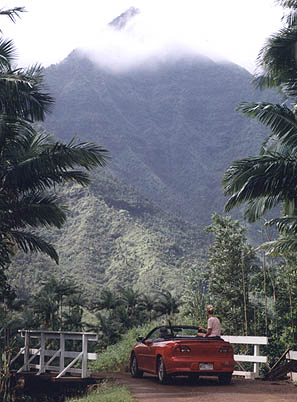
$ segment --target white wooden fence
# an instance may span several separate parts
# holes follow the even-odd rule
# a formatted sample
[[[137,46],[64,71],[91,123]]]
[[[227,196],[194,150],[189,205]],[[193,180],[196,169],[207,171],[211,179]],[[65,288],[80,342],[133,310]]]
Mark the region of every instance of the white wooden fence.
[[[75,373],[80,374],[82,378],[86,378],[90,375],[87,369],[87,360],[97,360],[97,353],[88,353],[88,342],[93,342],[98,340],[97,334],[93,333],[75,332],[32,330],[21,330],[20,332],[25,341],[24,346],[14,358],[11,363],[21,355],[24,355],[24,364],[18,371],[18,373],[32,369],[38,370],[35,375],[39,375],[49,371],[59,373],[55,378],[59,378],[68,373]],[[259,368],[261,363],[267,363],[267,357],[260,355],[260,346],[268,344],[268,337],[244,336],[221,336],[224,340],[233,344],[254,345],[254,355],[234,355],[235,362],[248,362],[253,363],[253,371],[246,371],[242,370],[233,372],[233,375],[239,375],[251,379],[259,378]],[[81,341],[82,346],[80,351],[67,351],[65,341]],[[55,350],[46,348],[49,340],[59,340],[59,348]],[[32,339],[39,339],[38,345],[33,348],[29,346]],[[290,359],[297,359],[297,352],[290,351]],[[81,368],[72,368],[80,359],[81,361]],[[53,365],[53,362],[59,358],[59,365]],[[69,362],[65,368],[65,359],[73,359]],[[38,362],[33,363],[34,359],[38,359]]]
[[[32,369],[38,369],[36,376],[45,373],[46,371],[57,372],[58,374],[55,378],[59,378],[68,373],[76,373],[81,375],[81,378],[87,378],[89,374],[87,367],[87,360],[97,360],[97,353],[88,353],[88,342],[96,342],[98,338],[97,334],[93,333],[56,331],[30,330],[20,330],[21,336],[24,337],[24,346],[14,358],[11,363],[21,355],[24,355],[24,365],[16,372],[29,371]],[[81,351],[67,351],[65,341],[77,341],[76,345],[80,340],[81,344]],[[53,343],[48,341],[58,340],[59,346],[56,350],[46,348]],[[38,339],[38,345],[33,348],[30,348],[30,341],[33,339]],[[81,368],[73,368],[74,365],[81,360]],[[65,368],[65,359],[72,359]],[[59,365],[52,365],[55,360],[59,359]],[[38,359],[38,362],[32,363]]]
[[[297,351],[293,351],[291,350],[287,353],[286,358],[288,360],[297,360]],[[292,381],[297,381],[297,372],[291,372],[290,376]]]
[[[267,356],[260,355],[260,345],[268,345],[268,337],[244,336],[222,336],[223,340],[230,342],[231,344],[235,344],[254,345],[254,355],[234,355],[235,361],[239,363],[239,366],[241,362],[248,362],[253,363],[253,371],[246,371],[242,370],[233,372],[233,375],[239,375],[249,379],[254,379],[259,377],[259,369],[261,363],[267,363]]]

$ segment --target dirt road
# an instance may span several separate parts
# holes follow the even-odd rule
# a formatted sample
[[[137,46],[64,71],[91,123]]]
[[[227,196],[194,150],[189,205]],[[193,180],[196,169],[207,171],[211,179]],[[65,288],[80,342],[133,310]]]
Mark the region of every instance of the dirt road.
[[[140,402],[223,402],[278,402],[297,401],[297,388],[294,384],[283,381],[269,381],[255,380],[233,379],[231,384],[225,386],[219,385],[216,378],[202,378],[196,383],[191,382],[186,378],[178,378],[170,385],[159,385],[155,376],[145,375],[140,379],[132,379],[128,373],[117,373],[108,376],[115,379],[122,384],[130,388],[136,400]]]

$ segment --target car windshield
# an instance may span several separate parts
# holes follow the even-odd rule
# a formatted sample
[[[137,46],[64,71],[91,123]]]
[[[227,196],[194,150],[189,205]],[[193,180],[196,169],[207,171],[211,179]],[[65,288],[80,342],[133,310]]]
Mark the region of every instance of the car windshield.
[[[198,328],[194,327],[189,328],[185,327],[175,328],[174,331],[175,337],[190,337],[197,336]]]
[[[154,329],[147,335],[146,339],[150,339],[153,341],[158,341],[163,340],[180,338],[189,337],[196,337],[199,328],[195,326],[165,326],[161,327],[157,327]]]

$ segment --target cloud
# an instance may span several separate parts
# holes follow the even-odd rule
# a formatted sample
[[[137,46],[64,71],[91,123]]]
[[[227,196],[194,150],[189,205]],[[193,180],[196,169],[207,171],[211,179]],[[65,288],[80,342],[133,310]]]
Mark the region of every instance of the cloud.
[[[203,34],[199,35],[197,27],[192,31],[190,25],[187,30],[182,22],[173,17],[166,20],[164,11],[153,15],[150,8],[147,13],[141,12],[133,16],[122,29],[118,30],[111,26],[107,26],[100,31],[93,39],[83,46],[79,47],[81,52],[103,67],[110,69],[115,72],[142,66],[148,67],[157,62],[163,62],[169,59],[177,59],[186,55],[201,54],[217,59],[222,59],[222,56],[212,50],[209,42]]]
[[[127,68],[146,63],[149,59],[178,55],[188,52],[203,53],[211,57],[225,58],[252,70],[258,53],[266,38],[281,26],[282,9],[275,4],[275,0],[214,0],[210,1],[200,0],[83,0],[74,0],[70,2],[58,0],[25,0],[27,12],[13,25],[6,17],[1,19],[1,28],[5,36],[13,38],[18,49],[20,65],[28,65],[38,61],[45,66],[61,61],[73,50],[79,48],[92,55],[99,62],[111,68]],[[109,22],[131,6],[141,9],[141,13],[125,32],[116,34],[105,28]],[[9,0],[8,7],[19,6],[19,0]]]

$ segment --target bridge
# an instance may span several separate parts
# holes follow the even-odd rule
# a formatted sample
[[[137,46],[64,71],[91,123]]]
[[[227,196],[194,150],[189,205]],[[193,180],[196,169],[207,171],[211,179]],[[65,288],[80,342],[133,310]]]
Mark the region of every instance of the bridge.
[[[34,368],[36,376],[50,372],[56,374],[55,378],[59,379],[67,373],[72,373],[79,374],[81,378],[88,378],[90,375],[87,365],[88,360],[97,360],[97,353],[88,353],[88,346],[89,342],[94,342],[98,341],[98,334],[87,332],[48,331],[42,330],[20,330],[19,332],[24,341],[24,345],[17,354],[11,361],[11,365],[20,355],[24,355],[24,363],[16,373],[29,372]],[[71,347],[72,350],[66,350]]]

